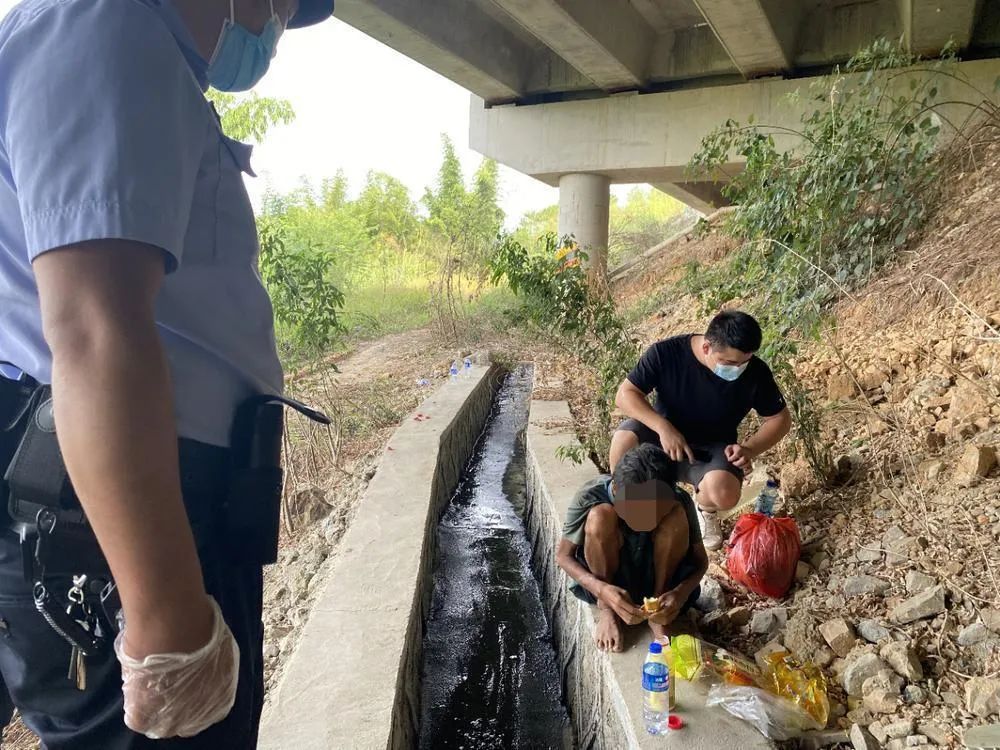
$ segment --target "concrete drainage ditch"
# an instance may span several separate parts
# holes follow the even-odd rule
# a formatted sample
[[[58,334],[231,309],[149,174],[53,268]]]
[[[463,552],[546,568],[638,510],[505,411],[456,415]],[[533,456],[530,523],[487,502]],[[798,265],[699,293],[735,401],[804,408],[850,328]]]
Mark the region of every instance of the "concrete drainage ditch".
[[[595,470],[556,459],[555,449],[574,440],[566,403],[531,401],[522,467],[516,436],[523,424],[530,369],[509,375],[498,368],[475,367],[471,376],[443,386],[418,408],[425,418],[408,420],[395,433],[343,543],[342,552],[312,612],[264,718],[259,747],[265,750],[369,750],[537,748],[662,748],[755,750],[772,746],[751,728],[726,714],[704,709],[704,698],[679,689],[679,703],[689,727],[666,739],[642,734],[638,678],[649,631],[634,628],[625,654],[603,655],[592,646],[592,610],[566,595],[566,577],[555,567],[553,552],[569,498]]]

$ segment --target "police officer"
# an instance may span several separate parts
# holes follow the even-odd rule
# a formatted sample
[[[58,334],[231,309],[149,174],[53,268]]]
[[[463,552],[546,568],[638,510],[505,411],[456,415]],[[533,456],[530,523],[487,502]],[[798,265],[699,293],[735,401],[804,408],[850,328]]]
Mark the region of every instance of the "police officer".
[[[23,0],[0,22],[0,357],[8,417],[35,384],[50,385],[59,448],[76,495],[117,585],[124,625],[112,649],[82,656],[36,610],[16,535],[8,530],[0,540],[0,672],[13,703],[47,748],[254,748],[262,701],[262,567],[215,553],[232,541],[218,522],[234,412],[251,395],[281,393],[282,375],[274,343],[271,306],[257,272],[257,231],[242,176],[249,171],[249,148],[226,137],[204,92],[209,85],[228,91],[249,90],[264,76],[283,30],[322,22],[333,13],[333,0]]]

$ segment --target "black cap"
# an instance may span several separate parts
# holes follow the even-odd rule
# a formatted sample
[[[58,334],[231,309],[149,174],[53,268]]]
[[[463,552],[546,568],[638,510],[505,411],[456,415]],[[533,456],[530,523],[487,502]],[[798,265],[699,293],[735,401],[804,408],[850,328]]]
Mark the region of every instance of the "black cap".
[[[299,5],[298,10],[295,15],[290,21],[288,25],[288,29],[301,28],[319,23],[331,17],[334,11],[334,0],[299,0]]]

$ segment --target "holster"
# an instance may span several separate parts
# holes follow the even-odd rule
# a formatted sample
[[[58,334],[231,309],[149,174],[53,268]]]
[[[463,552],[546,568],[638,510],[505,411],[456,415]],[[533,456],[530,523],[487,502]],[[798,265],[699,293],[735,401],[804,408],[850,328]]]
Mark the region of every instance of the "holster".
[[[9,526],[20,535],[25,577],[31,583],[41,576],[70,576],[84,573],[90,576],[109,576],[109,569],[72,486],[58,443],[52,408],[51,389],[47,386],[26,387],[0,377],[0,417],[10,411],[0,445],[11,457],[0,451],[0,466],[7,466],[0,488],[9,517]],[[330,420],[323,414],[289,398],[260,395],[246,400],[237,410],[231,430],[228,466],[220,466],[214,459],[220,449],[204,445],[214,461],[193,460],[191,468],[184,465],[185,457],[199,459],[199,444],[190,441],[181,447],[181,476],[199,480],[197,473],[213,462],[212,472],[226,471],[225,485],[218,502],[218,517],[211,552],[232,565],[266,565],[276,562],[282,490],[281,452],[283,432],[283,407],[288,405],[314,421],[329,424]],[[47,533],[38,534],[40,513],[56,521],[47,525]]]

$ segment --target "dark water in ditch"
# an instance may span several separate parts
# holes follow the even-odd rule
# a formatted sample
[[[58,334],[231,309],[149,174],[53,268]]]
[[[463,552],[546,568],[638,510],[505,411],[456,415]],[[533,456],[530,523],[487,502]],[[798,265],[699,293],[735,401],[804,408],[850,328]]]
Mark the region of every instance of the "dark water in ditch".
[[[521,514],[526,496],[523,433],[527,423],[531,377],[530,368],[520,368],[505,378],[484,433],[439,524],[433,595],[423,644],[421,750],[559,749],[572,747],[568,717],[560,693],[561,681],[548,624],[530,565],[531,552]]]

